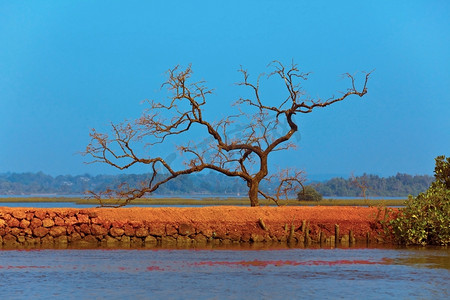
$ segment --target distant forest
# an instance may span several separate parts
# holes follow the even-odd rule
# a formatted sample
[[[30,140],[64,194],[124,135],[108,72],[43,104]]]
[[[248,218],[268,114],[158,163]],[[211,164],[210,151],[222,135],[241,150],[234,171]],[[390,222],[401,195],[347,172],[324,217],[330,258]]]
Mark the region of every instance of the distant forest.
[[[333,178],[325,182],[317,183],[313,185],[319,193],[326,197],[328,196],[341,197],[362,197],[363,194],[361,186],[366,186],[366,197],[402,197],[410,195],[416,195],[427,190],[434,178],[433,176],[425,175],[411,175],[398,173],[397,175],[388,177],[380,177],[376,175],[365,174],[352,179],[337,178]]]
[[[42,194],[77,195],[83,194],[87,189],[96,192],[115,187],[122,183],[126,183],[130,186],[137,187],[151,179],[151,174],[98,175],[92,176],[87,174],[74,176],[70,175],[60,175],[55,177],[39,172],[37,173],[6,173],[0,174],[0,195],[19,195]],[[240,195],[245,196],[248,190],[245,182],[238,178],[229,177],[216,173],[198,174],[187,176],[181,176],[163,185],[155,194],[173,195],[202,194]],[[371,197],[404,197],[410,194],[415,195],[426,190],[435,177],[426,175],[414,176],[406,174],[399,174],[395,176],[385,177],[365,174],[355,178],[358,182],[363,183],[367,187],[366,196]],[[322,182],[311,184],[325,197],[354,197],[362,196],[362,190],[353,179],[346,179],[338,177]],[[262,183],[262,189],[269,192],[277,187]]]

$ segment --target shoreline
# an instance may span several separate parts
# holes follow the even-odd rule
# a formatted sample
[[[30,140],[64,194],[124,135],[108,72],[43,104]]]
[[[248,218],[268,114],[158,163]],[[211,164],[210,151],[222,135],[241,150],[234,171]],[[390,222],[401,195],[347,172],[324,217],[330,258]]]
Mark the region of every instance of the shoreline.
[[[305,207],[263,207],[213,206],[192,208],[170,207],[151,208],[147,207],[102,208],[62,208],[0,207],[0,243],[3,248],[22,248],[27,249],[85,247],[101,248],[124,247],[138,248],[145,247],[194,247],[239,245],[294,246],[298,247],[315,245],[332,246],[338,247],[355,245],[392,244],[392,241],[385,240],[379,220],[383,220],[385,210],[373,207],[325,207],[321,206]]]

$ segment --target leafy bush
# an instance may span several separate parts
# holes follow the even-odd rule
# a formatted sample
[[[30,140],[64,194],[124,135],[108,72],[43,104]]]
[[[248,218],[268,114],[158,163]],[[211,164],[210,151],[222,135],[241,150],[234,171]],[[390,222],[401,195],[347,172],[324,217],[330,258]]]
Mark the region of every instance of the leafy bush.
[[[297,199],[300,201],[318,201],[322,200],[322,195],[318,192],[317,192],[315,188],[311,186],[305,186],[304,189],[297,194]]]
[[[402,244],[437,245],[446,245],[450,243],[450,157],[446,160],[444,156],[438,156],[436,160],[435,175],[436,181],[432,183],[428,190],[415,197],[410,196],[406,203],[406,207],[400,210],[397,216],[390,223],[394,235],[398,242]]]

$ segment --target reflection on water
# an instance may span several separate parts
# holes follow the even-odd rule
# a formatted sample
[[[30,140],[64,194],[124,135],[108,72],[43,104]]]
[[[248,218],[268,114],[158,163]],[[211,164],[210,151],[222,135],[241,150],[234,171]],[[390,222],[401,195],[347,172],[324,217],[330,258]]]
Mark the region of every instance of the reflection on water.
[[[414,266],[422,268],[440,268],[450,270],[450,255],[435,255],[426,253],[423,255],[419,255],[420,252],[416,252],[416,255],[412,255],[404,257],[398,258],[395,263],[401,265],[407,265]]]
[[[266,250],[114,250],[66,250],[0,251],[0,294],[3,299],[46,298],[50,297],[128,299],[132,298],[153,299],[282,299],[315,298],[325,299],[352,298],[383,299],[387,298],[414,299],[443,299],[449,296],[450,269],[449,265],[450,255],[449,250],[440,248],[423,250],[415,249],[300,249]]]

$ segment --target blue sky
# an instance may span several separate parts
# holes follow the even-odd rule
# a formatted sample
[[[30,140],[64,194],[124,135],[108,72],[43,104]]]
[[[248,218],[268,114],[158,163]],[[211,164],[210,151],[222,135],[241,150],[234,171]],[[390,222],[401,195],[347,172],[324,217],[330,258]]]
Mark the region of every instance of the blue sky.
[[[159,87],[165,79],[165,71],[178,64],[186,66],[191,63],[197,79],[205,79],[214,91],[210,104],[211,121],[221,112],[227,111],[243,92],[233,84],[241,79],[237,70],[242,64],[255,79],[273,59],[288,64],[294,60],[304,72],[313,72],[305,87],[309,95],[327,97],[348,87],[340,74],[376,69],[368,85],[369,92],[363,99],[353,98],[307,115],[298,116],[300,131],[297,150],[277,154],[272,157],[271,169],[292,165],[305,170],[312,178],[327,174],[346,176],[365,172],[388,176],[398,172],[414,174],[432,174],[435,156],[450,153],[450,2],[446,1],[94,1],[0,1],[0,172],[43,172],[51,174],[118,173],[115,169],[99,164],[85,165],[87,158],[78,154],[88,144],[90,128],[107,131],[109,122],[137,118],[145,107],[141,100],[163,97]],[[266,98],[271,103],[278,103],[280,91],[268,88]],[[135,173],[148,172],[147,168],[136,168],[129,171]],[[172,145],[163,150],[170,154]]]

